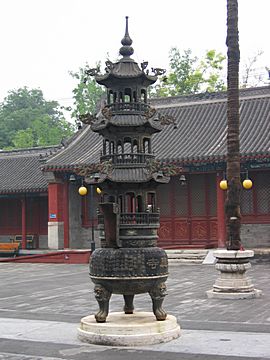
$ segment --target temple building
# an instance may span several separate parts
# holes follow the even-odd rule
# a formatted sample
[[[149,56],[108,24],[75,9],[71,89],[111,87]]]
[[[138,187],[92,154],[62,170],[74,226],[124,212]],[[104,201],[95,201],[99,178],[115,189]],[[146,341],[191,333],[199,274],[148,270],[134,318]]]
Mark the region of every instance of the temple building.
[[[153,134],[151,145],[146,138],[141,142],[145,153],[153,153],[163,166],[176,172],[169,182],[157,188],[157,207],[161,208],[158,246],[166,248],[204,248],[223,247],[225,241],[224,202],[226,191],[220,189],[219,182],[226,177],[226,113],[227,103],[226,92],[151,99],[151,103],[161,115],[166,113],[175,118],[175,125],[168,126],[160,133]],[[78,249],[88,249],[94,241],[98,247],[97,216],[96,210],[100,195],[96,191],[96,186],[88,184],[88,194],[82,197],[77,193],[82,181],[76,174],[76,168],[83,166],[91,166],[98,163],[102,151],[109,155],[112,151],[113,143],[105,141],[86,124],[64,145],[0,152],[0,242],[16,239],[21,241],[24,248],[59,249],[67,248]],[[240,131],[241,175],[243,181],[247,177],[253,181],[253,187],[249,190],[243,189],[241,197],[242,229],[242,241],[245,248],[270,247],[270,86],[240,90]],[[132,147],[132,156],[139,156],[139,145],[127,137],[118,145],[122,154]],[[135,200],[130,207],[130,212],[140,205]],[[131,201],[132,195],[127,192],[125,201]],[[130,103],[130,98],[126,96],[126,101]]]

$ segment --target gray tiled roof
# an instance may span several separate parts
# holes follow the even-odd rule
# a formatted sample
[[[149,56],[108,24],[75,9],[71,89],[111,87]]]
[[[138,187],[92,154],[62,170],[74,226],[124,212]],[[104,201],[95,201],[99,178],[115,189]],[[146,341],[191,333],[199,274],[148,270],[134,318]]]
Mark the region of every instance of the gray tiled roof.
[[[38,192],[47,191],[47,183],[40,169],[40,160],[41,156],[45,156],[55,151],[57,147],[48,147],[44,148],[38,148],[9,151],[0,151],[0,194],[9,193],[32,192]]]
[[[205,159],[208,161],[215,159],[223,158],[226,154],[226,145],[227,127],[226,123],[227,103],[226,95],[222,98],[219,94],[217,98],[196,100],[182,101],[173,104],[164,102],[155,104],[159,109],[160,112],[165,112],[176,117],[178,126],[177,130],[169,127],[161,133],[155,135],[153,146],[156,152],[158,158],[165,160],[182,160]],[[251,95],[249,91],[241,91],[240,104],[240,150],[241,154],[245,154],[270,153],[270,87],[262,88],[262,93],[257,89],[256,95]]]
[[[49,158],[45,165],[47,169],[72,169],[75,165],[88,164],[99,162],[100,156],[100,152],[102,148],[102,137],[90,130],[90,126],[86,125],[82,129],[78,131],[73,140],[66,147],[50,157]]]
[[[190,162],[196,160],[214,161],[225,158],[226,152],[226,122],[227,102],[226,93],[218,93],[214,94],[202,94],[153,100],[151,102],[160,112],[175,116],[178,126],[176,130],[173,125],[167,126],[160,133],[153,135],[153,148],[157,158],[170,161],[176,160]],[[242,154],[270,154],[270,86],[260,88],[240,90],[240,149]],[[90,126],[85,126],[68,146],[57,154],[50,157],[46,164],[47,169],[71,169],[74,165],[85,164],[99,161],[100,152],[102,144],[102,137],[91,131]]]

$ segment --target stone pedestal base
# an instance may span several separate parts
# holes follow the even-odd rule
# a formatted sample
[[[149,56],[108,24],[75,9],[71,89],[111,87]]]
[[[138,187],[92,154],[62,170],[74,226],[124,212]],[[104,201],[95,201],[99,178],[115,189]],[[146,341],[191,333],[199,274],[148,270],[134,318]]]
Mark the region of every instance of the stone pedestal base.
[[[215,292],[214,290],[210,290],[206,291],[207,297],[209,298],[213,298],[233,300],[247,299],[256,298],[260,297],[262,295],[262,291],[260,290],[254,289],[253,291],[247,292],[230,292],[232,293],[226,292]]]
[[[64,223],[62,222],[48,222],[48,248],[51,249],[56,249],[56,250],[65,248],[64,247]]]
[[[137,346],[168,342],[180,336],[180,326],[178,325],[175,317],[168,314],[166,320],[162,321],[157,321],[153,313],[147,312],[139,312],[132,314],[125,314],[121,312],[116,312],[114,313],[109,313],[108,317],[105,323],[97,323],[93,314],[81,319],[80,329],[78,327],[78,337],[81,341],[93,344],[116,346]]]
[[[254,256],[254,252],[250,250],[243,251],[223,250],[214,251],[214,255],[217,259],[216,268],[220,273],[220,277],[218,278],[213,286],[213,289],[206,292],[209,298],[232,299],[240,299],[255,298],[261,296],[262,292],[259,290],[255,289],[250,278],[246,276],[246,272],[251,266],[249,259]]]

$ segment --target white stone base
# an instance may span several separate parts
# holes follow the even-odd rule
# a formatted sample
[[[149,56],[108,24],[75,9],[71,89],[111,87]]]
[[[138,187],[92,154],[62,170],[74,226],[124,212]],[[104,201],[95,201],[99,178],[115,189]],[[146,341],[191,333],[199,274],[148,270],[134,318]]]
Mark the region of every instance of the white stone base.
[[[246,276],[246,271],[250,269],[251,265],[248,259],[254,256],[254,252],[250,250],[241,251],[227,250],[219,250],[214,252],[214,256],[218,259],[215,267],[220,273],[213,286],[213,289],[206,291],[206,293],[208,298],[226,299],[246,299],[257,298],[262,295],[262,291],[255,289],[253,284],[250,278]]]
[[[125,314],[122,312],[109,313],[109,314],[105,323],[97,323],[93,314],[81,319],[80,329],[78,327],[78,337],[81,341],[93,344],[115,346],[137,346],[154,344],[167,342],[177,338],[180,336],[180,326],[178,325],[175,317],[171,315],[167,315],[167,319],[164,321],[157,321],[153,313],[147,312],[139,312],[132,314]]]
[[[257,298],[260,297],[262,295],[262,291],[261,290],[253,289],[252,291],[248,292],[216,292],[212,290],[210,290],[206,291],[207,297],[209,298],[226,299],[231,300],[229,299],[235,300],[240,299],[238,300],[245,299]]]
[[[48,222],[48,248],[51,249],[56,249],[56,250],[65,248],[64,247],[64,223],[62,222]]]

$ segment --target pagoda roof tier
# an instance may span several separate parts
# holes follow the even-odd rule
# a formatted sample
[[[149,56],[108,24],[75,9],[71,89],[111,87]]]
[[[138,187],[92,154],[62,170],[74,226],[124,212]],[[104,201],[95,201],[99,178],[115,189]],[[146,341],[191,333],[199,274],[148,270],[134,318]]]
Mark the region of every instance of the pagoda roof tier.
[[[110,63],[110,67],[107,66],[106,70],[107,72],[103,75],[96,75],[95,79],[98,84],[106,86],[107,88],[111,88],[117,82],[118,86],[119,85],[127,83],[130,84],[133,78],[133,83],[136,83],[146,87],[150,85],[155,83],[158,77],[154,75],[150,75],[144,72],[133,59],[129,58],[124,58],[115,63]]]
[[[91,129],[96,132],[102,133],[102,130],[111,127],[119,127],[124,128],[124,127],[128,128],[132,127],[135,128],[145,126],[143,127],[148,128],[148,133],[153,133],[161,131],[164,127],[158,119],[154,117],[150,119],[142,115],[138,114],[118,114],[112,116],[108,119],[101,115],[97,117],[97,120],[91,125]]]
[[[86,175],[85,182],[91,184],[96,184],[101,183],[106,180],[109,180],[113,182],[121,183],[144,183],[148,182],[152,180],[159,183],[168,183],[171,177],[165,176],[161,176],[159,177],[157,172],[151,172],[148,168],[143,167],[133,168],[113,168],[111,172],[109,172],[105,177],[103,173],[97,182],[94,178],[92,181],[90,177],[89,180]]]

